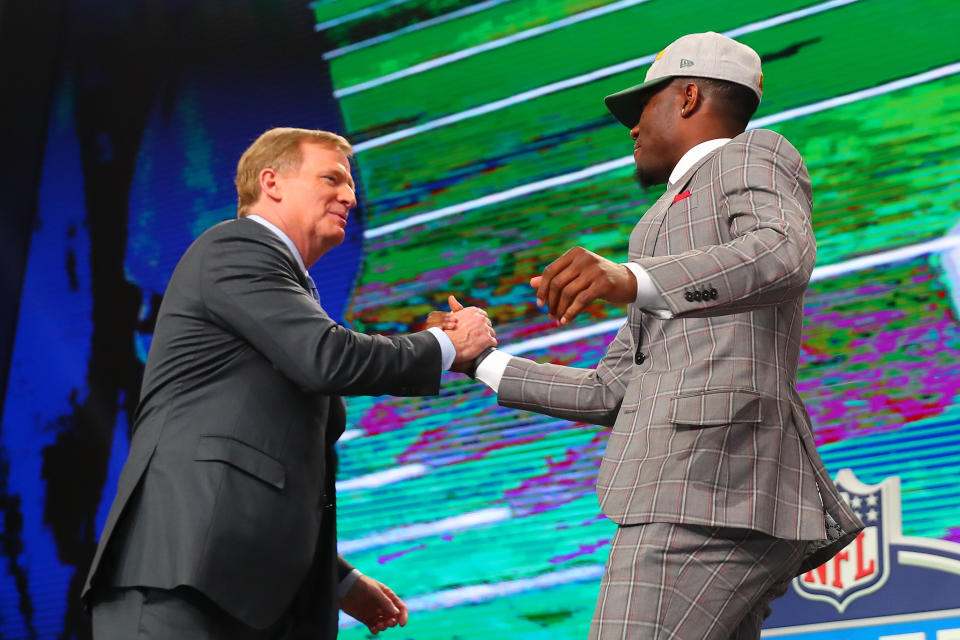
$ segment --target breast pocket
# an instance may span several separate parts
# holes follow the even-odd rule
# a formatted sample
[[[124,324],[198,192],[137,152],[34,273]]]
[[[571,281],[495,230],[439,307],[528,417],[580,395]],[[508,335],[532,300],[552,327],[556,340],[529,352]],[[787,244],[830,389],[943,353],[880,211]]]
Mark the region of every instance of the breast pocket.
[[[268,454],[246,443],[236,439],[222,436],[207,435],[200,437],[195,456],[195,461],[212,461],[224,463],[256,478],[278,489],[283,489],[285,485],[285,469],[281,462]]]
[[[673,255],[711,244],[718,244],[715,242],[705,242],[704,238],[716,238],[714,225],[708,217],[707,209],[701,206],[701,195],[697,193],[671,205],[667,210],[659,233],[652,247],[653,255]]]
[[[667,420],[675,425],[710,426],[757,423],[762,422],[762,397],[759,393],[749,390],[712,390],[708,391],[677,394],[672,398]]]

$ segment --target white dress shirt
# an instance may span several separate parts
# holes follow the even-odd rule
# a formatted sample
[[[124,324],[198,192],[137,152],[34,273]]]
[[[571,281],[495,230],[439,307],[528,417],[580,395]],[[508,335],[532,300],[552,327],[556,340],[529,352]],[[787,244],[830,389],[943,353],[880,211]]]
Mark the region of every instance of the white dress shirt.
[[[665,319],[673,317],[646,270],[637,263],[628,262],[623,264],[634,274],[637,282],[637,292],[635,303],[646,312]],[[689,149],[676,164],[668,179],[669,186],[673,184],[685,174],[696,163],[710,153],[726,144],[731,138],[719,138],[700,143]],[[476,378],[496,392],[503,374],[511,356],[499,350],[493,350],[477,367]]]

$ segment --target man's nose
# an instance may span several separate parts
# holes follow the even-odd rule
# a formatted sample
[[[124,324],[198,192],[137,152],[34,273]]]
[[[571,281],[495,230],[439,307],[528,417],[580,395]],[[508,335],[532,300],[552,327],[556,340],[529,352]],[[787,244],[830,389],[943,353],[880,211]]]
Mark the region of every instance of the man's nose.
[[[355,206],[357,202],[354,190],[347,185],[344,185],[341,189],[339,194],[339,200],[348,207],[351,208]]]

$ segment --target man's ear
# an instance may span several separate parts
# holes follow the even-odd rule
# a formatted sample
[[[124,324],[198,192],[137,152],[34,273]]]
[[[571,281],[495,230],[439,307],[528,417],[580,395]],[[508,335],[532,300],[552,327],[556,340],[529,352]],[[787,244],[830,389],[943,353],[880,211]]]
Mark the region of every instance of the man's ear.
[[[279,174],[275,169],[267,167],[261,170],[259,177],[259,181],[261,192],[273,200],[278,201],[282,200],[282,189],[279,182]]]
[[[702,104],[703,98],[698,85],[692,82],[684,84],[682,95],[681,117],[685,118],[691,116]]]

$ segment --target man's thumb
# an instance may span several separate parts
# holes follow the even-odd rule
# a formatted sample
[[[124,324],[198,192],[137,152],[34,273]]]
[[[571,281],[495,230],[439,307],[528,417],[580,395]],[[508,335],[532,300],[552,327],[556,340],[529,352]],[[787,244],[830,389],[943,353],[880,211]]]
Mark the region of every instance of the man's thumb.
[[[448,298],[449,307],[451,312],[458,312],[464,308],[462,304],[451,294]]]

